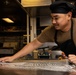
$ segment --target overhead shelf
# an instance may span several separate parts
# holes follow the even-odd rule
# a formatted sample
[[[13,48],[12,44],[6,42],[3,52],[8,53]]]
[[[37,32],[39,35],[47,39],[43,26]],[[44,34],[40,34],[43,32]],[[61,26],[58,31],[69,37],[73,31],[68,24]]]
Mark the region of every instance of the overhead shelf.
[[[51,4],[52,0],[21,0],[21,5],[22,3],[23,7],[33,7],[42,6],[46,6]]]
[[[49,16],[50,14],[50,9],[49,8],[50,4],[54,1],[52,0],[21,0],[21,3],[22,5],[25,9],[31,18],[32,17],[36,17],[45,16]]]

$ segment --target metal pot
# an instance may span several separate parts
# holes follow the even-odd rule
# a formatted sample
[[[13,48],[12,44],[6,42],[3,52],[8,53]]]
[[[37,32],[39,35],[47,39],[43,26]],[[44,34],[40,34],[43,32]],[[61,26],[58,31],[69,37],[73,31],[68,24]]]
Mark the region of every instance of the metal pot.
[[[51,56],[52,59],[58,59],[61,55],[62,57],[62,51],[60,50],[53,50]]]

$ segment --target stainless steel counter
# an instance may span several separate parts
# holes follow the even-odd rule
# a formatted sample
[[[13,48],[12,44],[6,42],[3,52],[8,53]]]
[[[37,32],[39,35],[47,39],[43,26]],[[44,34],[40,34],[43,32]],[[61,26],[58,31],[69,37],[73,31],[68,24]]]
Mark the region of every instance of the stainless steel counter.
[[[68,72],[67,71],[65,72],[65,71],[46,70],[46,69],[41,69],[38,67],[38,69],[33,69],[34,67],[33,66],[36,66],[35,64],[38,63],[41,64],[41,63],[44,64],[45,62],[48,63],[48,64],[52,62],[54,63],[55,62],[56,63],[57,62],[57,63],[60,63],[61,62],[61,63],[65,61],[60,61],[58,62],[58,60],[57,61],[54,61],[54,60],[53,61],[52,60],[27,60],[25,61],[25,60],[19,60],[19,61],[16,61],[12,63],[3,63],[3,64],[0,64],[0,75],[76,75],[76,72],[71,72],[70,71]],[[12,67],[14,67],[17,66],[20,67],[23,66],[22,64],[21,66],[19,64],[23,62],[23,63],[26,62],[26,64],[24,65],[25,68],[24,69],[18,69],[18,68],[11,68],[11,65],[12,65]],[[35,63],[32,65],[32,69],[28,69],[26,68],[27,66],[28,65],[32,63]],[[40,66],[37,64],[37,66]],[[13,66],[12,64],[14,64]],[[30,66],[28,66],[29,68]],[[45,66],[45,65],[42,65]],[[17,63],[19,63],[17,64]],[[27,63],[29,63],[27,64]],[[14,66],[14,65],[16,65]],[[49,63],[48,63],[49,62]],[[16,63],[16,64],[15,63]],[[26,66],[25,65],[26,65]],[[50,66],[50,65],[49,65]],[[55,65],[54,65],[55,66]],[[9,68],[10,67],[10,68]],[[44,68],[45,68],[45,67]]]
[[[67,72],[56,72],[52,71],[40,70],[36,70],[38,71],[34,70],[14,70],[4,69],[0,69],[0,75],[69,75],[69,73]]]

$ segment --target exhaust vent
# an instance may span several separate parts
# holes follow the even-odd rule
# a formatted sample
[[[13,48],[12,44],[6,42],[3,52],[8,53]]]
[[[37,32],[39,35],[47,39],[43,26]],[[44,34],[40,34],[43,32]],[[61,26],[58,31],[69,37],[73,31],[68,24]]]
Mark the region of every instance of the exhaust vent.
[[[51,4],[51,0],[21,0],[21,3],[23,7],[29,7],[42,6],[47,6]]]

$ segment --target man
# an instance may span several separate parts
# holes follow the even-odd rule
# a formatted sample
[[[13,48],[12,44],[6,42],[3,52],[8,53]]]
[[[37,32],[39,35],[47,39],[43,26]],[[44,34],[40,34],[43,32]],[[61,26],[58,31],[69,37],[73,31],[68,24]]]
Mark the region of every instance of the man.
[[[28,54],[29,53],[41,46],[43,43],[48,42],[55,42],[57,43],[59,48],[63,51],[64,51],[66,55],[67,55],[69,60],[74,63],[76,63],[76,55],[75,57],[76,51],[76,46],[75,48],[76,44],[76,27],[75,23],[76,25],[76,20],[74,19],[72,19],[73,11],[73,7],[74,9],[73,5],[67,2],[63,1],[57,1],[53,3],[50,5],[51,15],[50,13],[52,20],[52,25],[44,29],[44,31],[33,41],[25,46],[18,52],[14,55],[13,56],[0,58],[0,61],[5,62],[10,62],[18,58]]]

